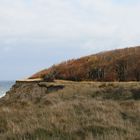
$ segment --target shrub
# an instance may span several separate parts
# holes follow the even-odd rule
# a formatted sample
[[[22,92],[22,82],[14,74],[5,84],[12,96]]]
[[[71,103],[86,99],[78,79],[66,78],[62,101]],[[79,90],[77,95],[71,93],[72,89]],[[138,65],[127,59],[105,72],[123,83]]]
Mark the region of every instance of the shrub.
[[[50,72],[50,73],[46,75],[45,73],[42,77],[42,79],[45,81],[50,82],[54,82],[55,77],[55,73],[54,72]]]

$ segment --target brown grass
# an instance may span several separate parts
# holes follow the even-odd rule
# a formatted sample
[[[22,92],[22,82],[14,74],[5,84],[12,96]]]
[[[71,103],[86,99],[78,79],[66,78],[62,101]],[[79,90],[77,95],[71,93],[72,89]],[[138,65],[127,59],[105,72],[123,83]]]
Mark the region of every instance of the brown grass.
[[[117,83],[83,82],[77,82],[57,81],[54,83],[40,83],[38,86],[38,83],[17,84],[5,97],[1,99],[0,104],[0,139],[3,140],[113,140],[140,140],[140,95],[140,83],[136,82],[122,83],[115,82]],[[59,85],[63,85],[65,87],[63,89],[57,90],[54,88]],[[45,85],[47,89],[48,87],[53,85],[54,89],[49,91],[45,90]]]

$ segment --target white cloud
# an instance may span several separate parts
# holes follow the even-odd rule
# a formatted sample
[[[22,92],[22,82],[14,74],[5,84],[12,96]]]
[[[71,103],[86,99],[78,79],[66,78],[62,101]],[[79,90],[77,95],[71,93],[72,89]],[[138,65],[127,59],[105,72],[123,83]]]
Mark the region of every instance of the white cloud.
[[[10,0],[5,0],[4,2],[0,2],[1,3],[0,8],[0,38],[17,38],[21,39],[25,38],[32,39],[34,38],[37,39],[41,38],[54,40],[63,39],[70,39],[79,40],[86,38],[93,39],[98,37],[99,41],[103,38],[112,38],[113,35],[116,39],[121,37],[122,41],[133,40],[138,39],[140,32],[139,26],[140,22],[140,4],[135,5],[116,4],[109,0],[78,0],[73,1],[67,0],[36,0],[32,1],[30,6],[28,6],[28,2],[24,0],[15,0],[11,2]]]

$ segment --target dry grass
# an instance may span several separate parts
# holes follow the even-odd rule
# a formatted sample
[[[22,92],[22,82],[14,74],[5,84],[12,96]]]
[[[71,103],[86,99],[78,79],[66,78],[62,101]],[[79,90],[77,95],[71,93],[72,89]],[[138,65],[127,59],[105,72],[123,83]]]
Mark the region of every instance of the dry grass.
[[[0,139],[3,140],[113,140],[140,140],[140,83],[135,82],[123,83],[119,83],[81,82],[77,82],[57,81],[54,83],[27,83],[27,85],[17,84],[0,102]],[[59,90],[54,87],[59,85],[63,85],[65,87],[63,89]],[[51,85],[51,90],[48,89]]]

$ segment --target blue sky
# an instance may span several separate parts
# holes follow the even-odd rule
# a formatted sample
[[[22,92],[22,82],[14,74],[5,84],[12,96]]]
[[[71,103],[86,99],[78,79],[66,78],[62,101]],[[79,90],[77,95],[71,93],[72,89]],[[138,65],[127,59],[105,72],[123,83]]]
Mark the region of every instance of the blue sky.
[[[30,76],[32,74],[40,70],[48,67],[52,65],[68,59],[77,58],[84,55],[93,54],[101,51],[127,47],[131,46],[140,45],[140,27],[139,29],[140,21],[140,1],[136,0],[76,0],[6,0],[0,0],[0,69],[0,80],[12,80],[19,79]]]

